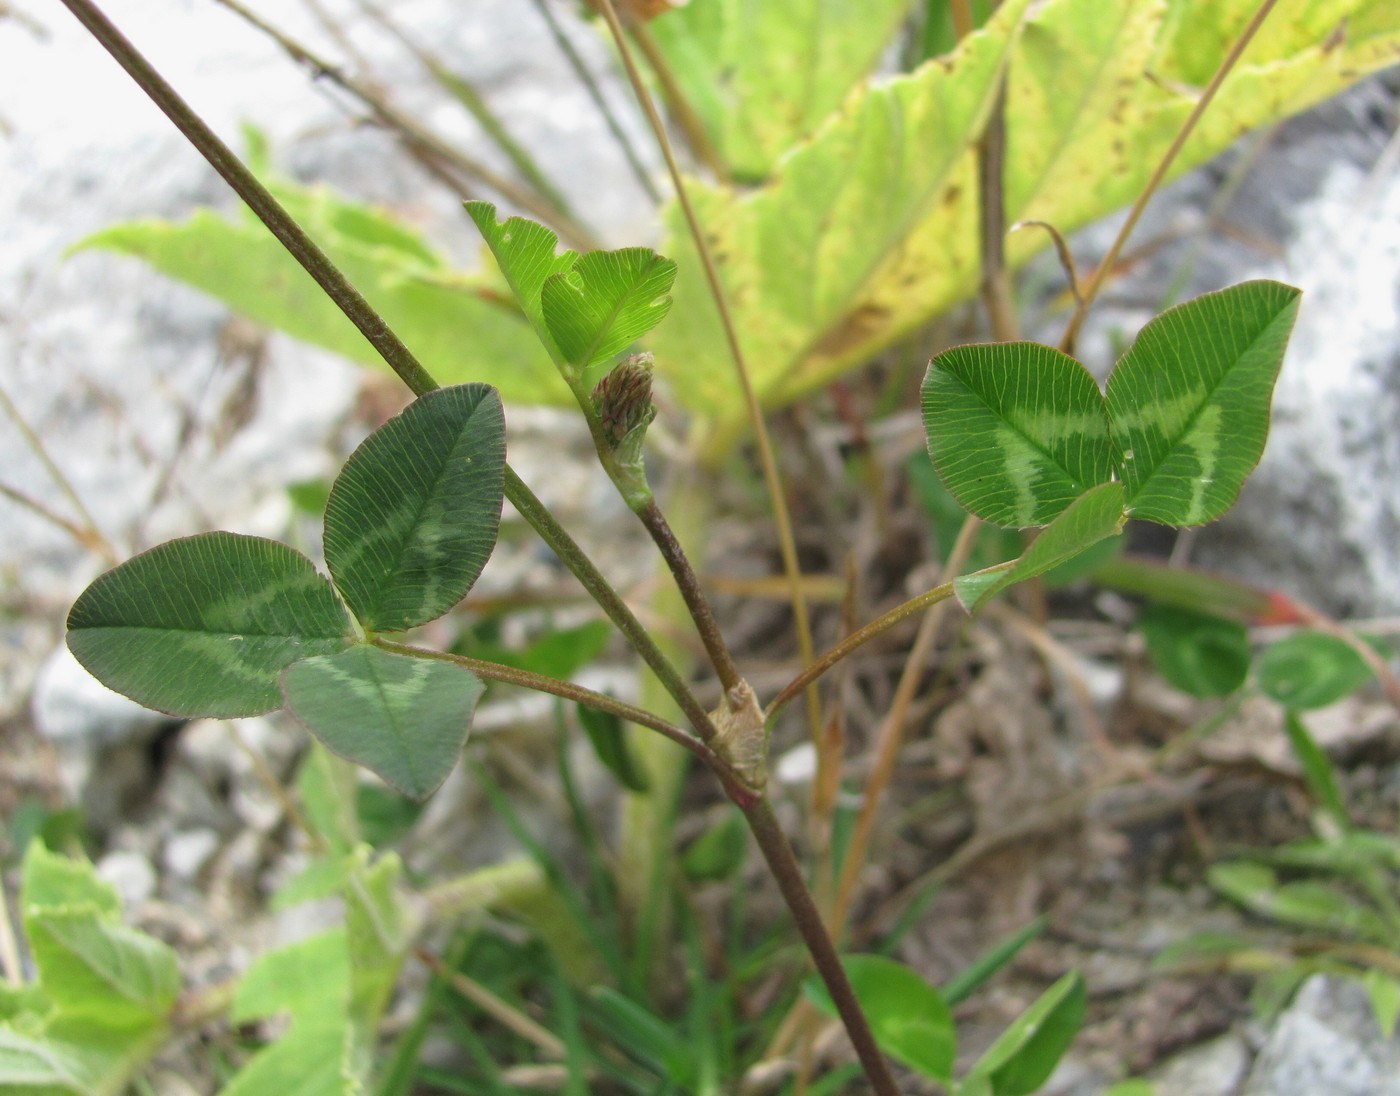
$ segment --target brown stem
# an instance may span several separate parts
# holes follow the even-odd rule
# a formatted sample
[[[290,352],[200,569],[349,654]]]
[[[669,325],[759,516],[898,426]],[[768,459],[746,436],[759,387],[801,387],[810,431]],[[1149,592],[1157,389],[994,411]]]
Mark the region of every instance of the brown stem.
[[[1249,23],[1224,58],[1132,208],[1127,219],[1114,240],[1109,250],[1093,272],[1082,299],[1073,313],[1059,344],[1061,352],[1071,353],[1090,307],[1105,280],[1114,267],[1121,252],[1151,198],[1164,180],[1176,158],[1228,75],[1275,5],[1278,0],[1263,0]]]
[[[675,580],[696,627],[709,658],[726,692],[740,684],[742,677],[727,647],[697,576],[686,553],[654,498],[650,498],[637,512],[663,557]]]
[[[1005,257],[1004,181],[1006,80],[1003,74],[985,130],[978,144],[977,152],[980,206],[979,214],[982,267],[981,292],[994,338],[999,341],[1015,341],[1020,334]]]
[[[873,1090],[880,1096],[899,1096],[899,1092],[885,1060],[875,1041],[865,1016],[802,874],[794,853],[772,810],[771,802],[764,796],[744,810],[745,817],[799,929],[813,962],[835,1005]]]
[[[740,385],[755,440],[778,535],[784,570],[788,580],[799,649],[804,664],[810,664],[815,656],[811,628],[793,530],[782,481],[757,394],[709,242],[698,219],[661,118],[634,61],[613,0],[597,0],[608,23],[634,91],[645,112],[656,137],[703,268],[710,292],[716,305]],[[819,695],[814,688],[807,693],[809,731],[814,743],[820,741],[822,723]]]

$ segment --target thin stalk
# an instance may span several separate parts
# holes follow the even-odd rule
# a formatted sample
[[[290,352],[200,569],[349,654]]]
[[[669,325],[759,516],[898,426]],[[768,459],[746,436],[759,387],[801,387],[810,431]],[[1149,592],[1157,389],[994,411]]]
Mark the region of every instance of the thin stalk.
[[[562,1060],[568,1055],[565,1044],[540,1024],[480,983],[457,970],[451,969],[425,948],[418,948],[415,953],[421,962],[459,994],[477,1006],[505,1027],[536,1047],[547,1057]]]
[[[702,641],[708,657],[726,692],[740,684],[743,679],[724,640],[699,580],[684,549],[654,498],[650,498],[636,512],[657,546],[673,576]]]
[[[1121,252],[1147,205],[1168,174],[1173,163],[1228,75],[1275,5],[1278,0],[1264,0],[1220,64],[1130,211],[1127,219],[1117,235],[1107,253],[1094,270],[1081,300],[1073,313],[1059,344],[1061,352],[1071,353],[1090,307],[1107,277],[1114,267]]]
[[[109,541],[101,534],[91,513],[84,504],[71,482],[50,455],[40,435],[29,423],[3,387],[0,387],[0,406],[22,435],[28,448],[41,462],[53,482],[69,501],[82,522],[81,526],[67,520],[36,501],[13,489],[4,489],[6,494],[15,501],[37,511],[42,516],[63,528],[86,547],[97,552],[112,564],[117,561],[117,553]]]
[[[315,828],[311,826],[284,782],[280,780],[263,756],[248,743],[237,720],[227,720],[224,724],[235,744],[248,760],[255,776],[264,789],[275,799],[289,823],[306,838],[312,852],[319,855],[327,852],[329,847],[325,839]]]
[[[686,749],[713,767],[718,760],[714,753],[702,742],[676,726],[640,708],[571,682],[501,664],[391,641],[377,636],[371,641],[375,646],[390,652],[407,656],[447,662],[461,666],[484,678],[557,696],[613,715],[657,732]]]
[[[370,342],[415,395],[420,396],[439,387],[414,355],[267,189],[90,0],[62,0],[65,5],[119,63],[253,211]],[[667,688],[697,732],[708,742],[717,734],[708,714],[635,616],[595,566],[508,464],[505,470],[505,494],[525,520],[562,559]]]
[[[458,149],[445,139],[394,107],[374,90],[345,73],[336,65],[321,57],[250,10],[239,0],[216,0],[266,35],[296,62],[310,68],[315,76],[327,79],[364,105],[380,124],[400,136],[438,178],[451,182],[439,167],[444,164],[481,183],[539,219],[552,223],[558,228],[560,235],[587,249],[597,248],[598,243],[589,231],[529,190],[524,188]],[[83,0],[79,0],[83,7],[91,7]]]
[[[4,497],[64,531],[85,549],[97,553],[110,563],[117,562],[116,553],[108,542],[94,530],[71,520],[37,499],[8,485],[0,483],[0,497]]]
[[[889,710],[878,733],[873,764],[865,786],[860,809],[844,857],[829,922],[833,932],[840,933],[848,912],[860,871],[864,865],[877,811],[884,793],[891,780],[903,741],[909,706],[936,641],[947,601],[931,605],[923,617],[913,646],[906,660]],[[944,573],[958,573],[972,549],[982,522],[974,517],[967,517],[946,562]]]
[[[675,78],[666,59],[644,24],[638,20],[629,20],[629,31],[638,48],[645,57],[657,80],[669,111],[682,132],[691,151],[711,172],[718,181],[725,183],[730,181],[729,167],[712,142],[704,124],[690,104]],[[609,19],[610,27],[616,20],[616,12],[612,11],[614,18]],[[649,96],[643,102],[650,102]],[[604,11],[605,19],[609,12]]]
[[[1078,306],[1082,303],[1084,298],[1076,265],[1066,239],[1056,226],[1046,221],[1031,219],[1017,222],[1010,227],[1010,231],[1017,231],[1023,228],[1036,227],[1043,229],[1050,235],[1063,271],[1066,277],[1072,298]]]
[[[555,552],[624,635],[653,672],[705,743],[711,745],[718,734],[709,715],[695,696],[672,661],[666,657],[648,631],[583,551],[515,472],[507,465],[505,480],[507,497],[525,519]]]
[[[950,580],[903,603],[853,633],[823,654],[785,686],[765,710],[765,717],[770,723],[793,698],[860,647],[889,629],[925,609],[953,595],[954,585]],[[1014,560],[997,566],[1001,569],[1010,568]]]
[[[434,79],[468,111],[507,157],[523,179],[565,219],[576,219],[566,199],[550,181],[528,150],[515,140],[471,81],[453,70],[434,52],[414,39],[371,0],[357,0],[358,7],[387,33],[401,44]]]
[[[552,36],[602,116],[611,134],[621,150],[639,184],[653,203],[660,206],[662,197],[631,141],[607,102],[597,81],[551,11],[547,0],[532,0],[538,12],[549,28]]]
[[[599,5],[609,25],[637,99],[642,105],[657,139],[703,267],[710,292],[716,304],[747,407],[772,508],[792,604],[802,664],[810,666],[815,656],[809,616],[789,512],[777,463],[737,331],[708,241],[692,204],[662,120],[638,70],[612,0],[599,0]],[[809,730],[814,743],[820,740],[822,723],[819,697],[815,687],[807,692]]]
[[[899,1096],[899,1091],[873,1035],[814,900],[807,887],[794,853],[773,812],[771,803],[766,795],[744,809],[745,817],[796,922],[815,967],[823,980],[841,1018],[873,1090],[880,1096]]]

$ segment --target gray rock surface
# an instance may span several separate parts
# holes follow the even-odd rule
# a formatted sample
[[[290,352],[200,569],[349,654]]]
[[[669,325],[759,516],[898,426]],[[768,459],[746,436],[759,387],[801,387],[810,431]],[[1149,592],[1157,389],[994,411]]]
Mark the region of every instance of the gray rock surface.
[[[1317,976],[1308,981],[1278,1020],[1255,1062],[1241,1096],[1400,1096],[1400,1038],[1383,1039],[1376,1026],[1365,991],[1354,981]]]

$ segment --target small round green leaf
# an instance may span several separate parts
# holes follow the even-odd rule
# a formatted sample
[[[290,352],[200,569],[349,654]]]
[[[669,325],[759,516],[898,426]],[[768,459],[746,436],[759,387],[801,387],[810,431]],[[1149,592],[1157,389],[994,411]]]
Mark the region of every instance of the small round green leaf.
[[[504,418],[498,393],[488,385],[470,384],[430,391],[371,435],[350,457],[332,487],[326,510],[324,540],[327,563],[341,595],[366,628],[376,631],[403,631],[439,617],[464,597],[482,570],[496,543],[503,498],[505,455]]]
[[[484,687],[473,673],[451,662],[401,655],[362,643],[334,655],[306,659],[293,665],[284,674],[282,684],[287,707],[329,750],[370,770],[413,799],[424,799],[439,787],[454,766],[465,741],[474,709]]]
[[[1299,711],[1324,707],[1340,700],[1369,681],[1373,671],[1356,651],[1340,638],[1316,631],[1302,631],[1272,644],[1262,652],[1257,665],[1257,680],[1261,691],[1292,710]]]
[[[842,962],[878,1045],[886,1053],[927,1077],[945,1082],[950,1081],[955,1057],[956,1037],[951,1011],[938,990],[909,968],[893,959],[877,955],[848,955]],[[812,978],[804,986],[805,995],[830,1016],[838,1015],[835,1006],[820,979]]]
[[[1299,303],[1300,291],[1274,281],[1253,281],[1206,295],[1166,311],[1147,324],[1113,371],[1107,386],[1106,403],[1120,479],[1124,482],[1132,517],[1175,526],[1198,525],[1218,518],[1233,505],[1245,480],[1261,458],[1268,430],[1272,393]]]
[[[96,579],[79,597],[68,617],[68,645],[79,662],[104,684],[150,708],[180,717],[239,717],[265,713],[282,706],[277,680],[286,667],[300,658],[340,651],[349,641],[349,622],[330,585],[308,559],[288,547],[260,538],[217,532],[171,541],[136,556]]]
[[[1251,654],[1246,628],[1239,622],[1172,606],[1152,605],[1145,610],[1138,621],[1154,664],[1169,684],[1191,696],[1204,698],[1228,695],[1242,685],[1249,670]]]
[[[922,387],[922,407],[930,457],[945,485],[963,507],[983,520],[1002,526],[1021,528],[1047,525],[1088,489],[1111,479],[1110,442],[1101,393],[1092,375],[1075,359],[1041,344],[1023,342],[956,347],[933,358]]]

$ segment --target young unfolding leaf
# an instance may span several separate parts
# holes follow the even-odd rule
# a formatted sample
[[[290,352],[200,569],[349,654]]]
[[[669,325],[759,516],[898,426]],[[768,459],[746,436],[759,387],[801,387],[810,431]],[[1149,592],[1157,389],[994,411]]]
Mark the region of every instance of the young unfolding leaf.
[[[842,961],[858,999],[869,1020],[873,1035],[884,1052],[928,1077],[945,1082],[951,1079],[955,1055],[956,1037],[952,1013],[939,991],[902,963],[880,955],[850,955]],[[824,986],[814,978],[803,987],[807,997],[829,1015],[837,1016],[836,1008]]]
[[[334,655],[304,659],[286,670],[282,684],[288,710],[332,751],[367,768],[413,799],[425,799],[442,783],[457,761],[477,702],[484,687],[472,672],[449,662],[399,655],[363,643]]]
[[[105,685],[151,708],[181,717],[238,717],[266,713],[281,706],[277,680],[286,666],[303,657],[334,653],[348,644],[349,622],[330,585],[304,556],[283,545],[260,538],[214,532],[168,542],[132,558],[98,578],[80,595],[68,617],[68,645],[77,659]]]
[[[477,578],[495,546],[502,506],[505,458],[504,417],[498,393],[487,385],[469,384],[429,392],[375,432],[352,454],[334,483],[325,513],[325,550],[327,562],[339,590],[358,619],[372,631],[396,631],[418,626],[441,615],[463,598]]]
[[[1216,519],[1233,505],[1243,483],[1262,455],[1268,428],[1271,396],[1300,298],[1300,290],[1274,282],[1256,280],[1200,297],[1167,311],[1145,326],[1109,378],[1106,399],[1118,464],[1132,516],[1175,526],[1197,525]]]
[[[1126,520],[1121,484],[1108,483],[1089,489],[1042,532],[1020,558],[1010,566],[1002,565],[954,579],[955,594],[966,610],[972,612],[1010,586],[1042,574],[1072,558],[1098,542],[1121,531]]]
[[[622,786],[633,792],[644,793],[650,789],[650,783],[646,770],[635,758],[628,744],[626,732],[620,719],[614,714],[579,705],[577,711],[579,720],[599,760],[614,776]]]
[[[1046,525],[1089,488],[1107,481],[1112,473],[1108,425],[1098,384],[1080,362],[1047,346],[1024,342],[961,346],[940,354],[931,362],[922,387],[922,408],[930,455],[947,488],[969,512],[994,524],[1019,528]]]
[[[541,304],[541,294],[545,281],[551,276],[571,270],[577,258],[577,253],[569,250],[556,254],[558,239],[554,232],[540,224],[516,215],[498,223],[496,206],[488,202],[476,200],[464,203],[466,210],[482,235],[513,292],[520,307],[541,341],[554,359],[559,360],[558,349],[545,322]]]
[[[597,378],[588,373],[593,366],[606,363],[662,321],[672,305],[668,293],[676,277],[675,263],[646,248],[630,248],[621,250],[591,252],[581,257],[569,272],[551,275],[542,286],[542,305],[545,321],[565,363],[576,371],[585,390],[590,390]]]

